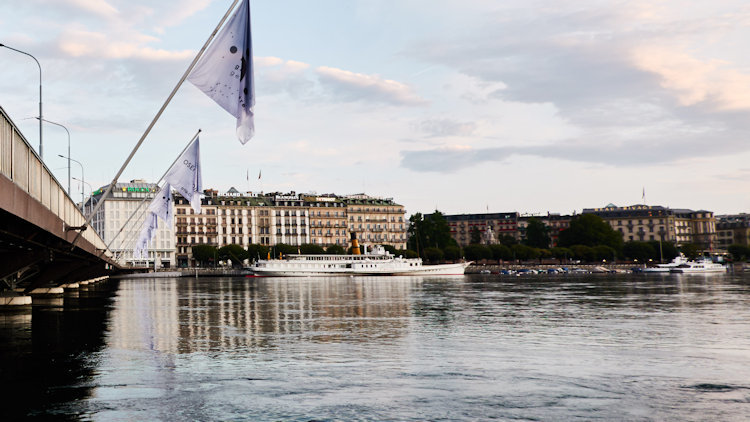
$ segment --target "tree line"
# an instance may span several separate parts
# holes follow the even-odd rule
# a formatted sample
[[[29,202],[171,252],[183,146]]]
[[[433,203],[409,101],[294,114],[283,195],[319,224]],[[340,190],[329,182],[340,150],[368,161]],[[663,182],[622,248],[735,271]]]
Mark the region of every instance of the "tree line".
[[[569,227],[559,233],[556,246],[551,247],[550,228],[537,218],[529,218],[524,237],[520,240],[513,236],[499,233],[493,244],[483,244],[482,234],[476,225],[470,231],[470,244],[461,249],[450,235],[450,228],[443,214],[436,211],[430,215],[415,214],[410,217],[409,240],[407,246],[428,262],[448,261],[463,258],[474,261],[489,260],[512,262],[555,259],[562,263],[572,260],[584,262],[596,262],[620,260],[628,260],[640,262],[657,261],[670,261],[681,252],[690,258],[699,256],[699,247],[694,244],[682,244],[679,250],[672,242],[662,241],[636,241],[624,242],[621,233],[615,230],[600,217],[592,214],[582,214],[571,220]],[[750,258],[750,247],[744,252]]]

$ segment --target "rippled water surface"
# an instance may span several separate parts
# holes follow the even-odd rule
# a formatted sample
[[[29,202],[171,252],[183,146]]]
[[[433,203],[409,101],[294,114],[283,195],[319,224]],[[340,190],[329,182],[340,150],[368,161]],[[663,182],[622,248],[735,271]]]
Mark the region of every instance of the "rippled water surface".
[[[53,303],[36,305],[30,313],[0,313],[2,376],[13,417],[97,420],[611,420],[750,420],[750,277],[729,275],[701,276],[548,276],[524,277],[476,276],[431,278],[427,277],[134,279],[118,281]]]

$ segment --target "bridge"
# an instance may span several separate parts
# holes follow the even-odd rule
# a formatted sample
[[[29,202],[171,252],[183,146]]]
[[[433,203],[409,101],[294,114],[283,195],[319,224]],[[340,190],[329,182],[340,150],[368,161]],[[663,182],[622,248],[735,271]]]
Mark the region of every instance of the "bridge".
[[[7,293],[14,290],[29,293],[39,288],[55,287],[104,276],[119,268],[107,246],[90,225],[85,224],[86,218],[30,145],[4,110],[0,106],[0,291]],[[74,240],[80,231],[81,236]]]

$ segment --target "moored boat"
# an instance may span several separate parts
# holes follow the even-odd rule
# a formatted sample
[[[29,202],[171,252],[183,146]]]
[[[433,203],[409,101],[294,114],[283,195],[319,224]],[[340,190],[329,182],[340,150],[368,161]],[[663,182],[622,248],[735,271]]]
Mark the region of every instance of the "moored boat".
[[[274,260],[258,260],[251,268],[254,274],[258,276],[295,276],[380,275],[463,275],[471,262],[462,262],[450,264],[424,265],[421,258],[409,258],[397,257],[387,251],[380,245],[373,245],[371,252],[363,254],[358,253],[360,249],[356,237],[356,233],[352,233],[351,241],[353,254],[345,255],[311,254],[289,254],[284,259]]]
[[[727,267],[719,263],[716,263],[707,258],[697,261],[689,261],[670,269],[670,273],[686,273],[690,274],[711,273],[724,273],[727,271]]]
[[[343,275],[463,275],[471,262],[463,262],[451,264],[423,265],[421,258],[409,258],[397,257],[387,251],[379,245],[375,245],[372,252],[367,254],[333,255],[319,255],[297,254],[287,255],[285,259],[275,260],[270,259],[257,261],[251,268],[255,275],[266,276],[317,276],[324,275],[328,276]]]
[[[657,264],[653,266],[643,268],[640,272],[649,273],[669,273],[670,270],[688,262],[688,260],[681,252],[678,256],[673,259],[670,263],[662,264]]]

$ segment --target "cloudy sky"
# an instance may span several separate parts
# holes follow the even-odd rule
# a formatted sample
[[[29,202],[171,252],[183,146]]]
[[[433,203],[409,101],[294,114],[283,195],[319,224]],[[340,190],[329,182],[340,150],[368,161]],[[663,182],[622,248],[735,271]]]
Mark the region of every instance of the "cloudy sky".
[[[569,213],[594,206],[641,204],[644,187],[647,204],[733,213],[750,211],[750,5],[745,1],[692,1],[376,0],[255,0],[251,2],[256,90],[256,137],[243,147],[235,137],[235,120],[189,83],[184,84],[120,180],[139,178],[156,181],[190,138],[200,127],[204,188],[349,194],[362,192],[392,198],[413,212],[474,213],[478,212]],[[44,117],[69,127],[72,140],[72,157],[84,163],[86,181],[97,187],[109,182],[231,3],[226,0],[6,0],[0,3],[0,42],[35,55],[42,64]],[[38,70],[31,58],[0,48],[0,103],[35,147],[38,143]],[[66,136],[62,129],[48,125],[44,127],[44,159],[63,185],[67,185]],[[79,178],[81,169],[74,162],[72,175]]]

